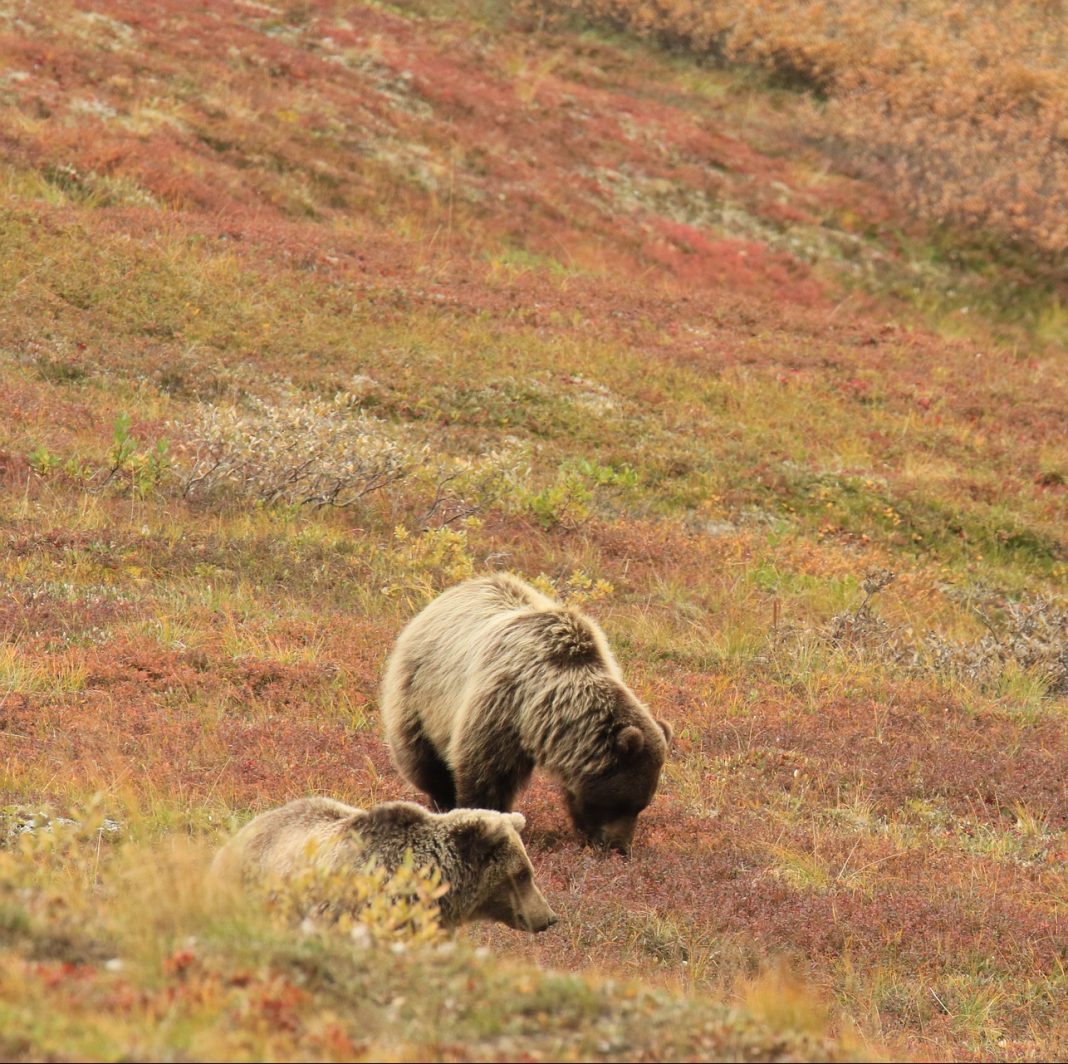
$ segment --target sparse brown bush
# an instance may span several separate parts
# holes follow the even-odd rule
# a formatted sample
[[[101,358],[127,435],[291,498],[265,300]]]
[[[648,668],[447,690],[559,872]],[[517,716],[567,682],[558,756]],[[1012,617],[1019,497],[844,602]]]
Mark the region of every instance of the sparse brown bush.
[[[1000,678],[1007,669],[1017,668],[1028,671],[1039,680],[1045,693],[1052,696],[1068,695],[1068,609],[1047,598],[1039,596],[1022,602],[1006,604],[1004,620],[999,626],[989,622],[989,633],[967,644],[952,642],[935,633],[929,633],[923,640],[923,655],[935,671],[951,673],[986,686]]]
[[[175,426],[193,457],[179,471],[183,495],[193,497],[228,492],[255,499],[260,504],[341,508],[355,506],[374,493],[403,485],[403,496],[411,506],[410,523],[415,530],[438,531],[476,516],[488,507],[515,494],[529,473],[525,449],[507,446],[473,455],[451,454],[444,439],[428,441],[361,410],[352,396],[343,393],[328,401],[284,393],[276,399],[251,398],[244,408],[203,403],[191,425]]]
[[[1068,695],[1068,608],[1042,595],[1005,605],[1001,622],[995,623],[983,613],[978,614],[989,631],[972,641],[954,641],[937,632],[928,632],[917,641],[910,630],[891,624],[871,609],[873,597],[892,583],[896,576],[885,569],[868,573],[862,585],[866,597],[858,608],[835,615],[821,633],[831,645],[915,670],[957,678],[984,688],[994,688],[1009,674],[1025,671],[1038,681],[1043,693],[1050,696]]]
[[[297,506],[347,507],[408,476],[427,453],[424,448],[399,440],[386,423],[351,408],[343,397],[333,401],[296,399],[277,403],[253,398],[246,410],[205,404],[189,432],[195,455],[182,485],[186,496],[205,494],[227,488],[266,504],[281,503]]]
[[[839,647],[880,645],[885,649],[900,643],[900,632],[872,611],[870,604],[875,595],[890,585],[897,577],[890,570],[874,570],[866,574],[861,586],[865,593],[865,598],[857,609],[834,615],[823,633],[828,641]]]

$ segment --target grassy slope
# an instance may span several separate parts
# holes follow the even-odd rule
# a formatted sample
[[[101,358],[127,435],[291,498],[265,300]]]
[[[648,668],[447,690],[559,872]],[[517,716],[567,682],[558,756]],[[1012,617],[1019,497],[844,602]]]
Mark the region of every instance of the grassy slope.
[[[875,599],[878,612],[901,631],[973,642],[1008,603],[1029,592],[1064,593],[1067,459],[1064,351],[1006,322],[963,318],[954,299],[991,307],[1012,271],[962,271],[879,190],[840,177],[794,134],[797,98],[596,35],[523,33],[494,12],[450,7],[99,2],[0,5],[0,235],[0,517],[0,733],[6,806],[82,816],[89,802],[121,826],[3,866],[5,1055],[265,1055],[560,1056],[562,1042],[584,1057],[653,1056],[848,1052],[823,1036],[851,1025],[925,1055],[1036,1057],[1065,1054],[1065,704],[1022,668],[972,681],[821,638],[832,615],[859,606],[866,572],[891,567],[899,579]],[[438,980],[402,959],[379,959],[381,984],[409,986],[367,1008],[360,966],[340,948],[210,916],[197,900],[133,935],[114,914],[158,908],[123,871],[188,835],[206,845],[252,810],[313,791],[360,803],[411,794],[390,769],[373,706],[383,656],[400,624],[430,595],[468,572],[500,566],[549,581],[601,618],[636,689],[677,727],[678,749],[629,863],[579,849],[550,787],[537,781],[524,798],[530,852],[562,925],[535,940],[482,928],[467,937],[521,966],[499,968],[463,947]],[[343,392],[419,461],[410,478],[346,511],[261,506],[236,490],[184,494],[204,408],[329,401]],[[747,1013],[540,974],[527,963],[749,1001]],[[461,998],[484,978],[500,1020],[440,1020],[454,980]],[[821,1008],[746,979],[782,963],[831,1004]],[[117,464],[115,419],[126,414],[136,443]],[[164,437],[173,463],[160,474],[147,456]],[[442,522],[477,502],[480,523]],[[597,1016],[605,1037],[570,1041]],[[163,883],[197,878],[164,862]],[[520,987],[543,1005],[506,1005]],[[910,289],[929,327],[899,298]]]

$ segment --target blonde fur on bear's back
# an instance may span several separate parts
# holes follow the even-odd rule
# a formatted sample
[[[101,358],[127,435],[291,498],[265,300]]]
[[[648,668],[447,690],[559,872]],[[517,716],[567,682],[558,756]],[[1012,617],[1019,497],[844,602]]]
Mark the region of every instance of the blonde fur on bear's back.
[[[420,724],[438,751],[447,751],[464,729],[464,710],[471,705],[470,689],[473,684],[484,684],[488,673],[509,674],[522,680],[527,697],[536,700],[553,677],[547,666],[553,658],[571,659],[583,655],[595,656],[622,683],[620,670],[599,627],[577,611],[563,606],[511,575],[502,573],[480,580],[469,581],[448,590],[430,603],[401,633],[387,667],[382,696],[387,737],[394,748],[405,714],[404,707],[418,700]],[[507,650],[486,661],[486,646],[500,646],[499,634],[522,617],[555,617],[555,628],[548,643],[543,630],[535,640],[518,631]]]
[[[264,879],[291,876],[307,864],[309,852],[329,853],[331,849],[351,827],[353,822],[363,811],[330,798],[316,797],[300,800],[259,815],[244,826],[215,857],[210,874],[218,880],[236,880],[253,877]]]

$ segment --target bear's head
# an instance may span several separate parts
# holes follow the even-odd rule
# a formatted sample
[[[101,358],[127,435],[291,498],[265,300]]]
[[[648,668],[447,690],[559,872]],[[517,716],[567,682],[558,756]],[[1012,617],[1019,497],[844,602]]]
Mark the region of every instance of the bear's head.
[[[448,825],[450,841],[459,866],[455,874],[450,874],[451,888],[443,900],[443,913],[451,902],[462,907],[455,917],[459,920],[488,920],[501,922],[514,929],[535,932],[544,931],[557,922],[557,917],[534,882],[533,869],[519,833],[526,825],[522,814],[470,809],[460,809],[439,816]]]
[[[658,786],[660,775],[672,737],[671,727],[665,722],[651,719],[647,712],[643,716],[635,715],[629,723],[613,723],[604,739],[607,749],[594,770],[581,776],[565,789],[567,807],[577,831],[589,842],[598,847],[628,854],[632,844],[638,816],[652,800]]]

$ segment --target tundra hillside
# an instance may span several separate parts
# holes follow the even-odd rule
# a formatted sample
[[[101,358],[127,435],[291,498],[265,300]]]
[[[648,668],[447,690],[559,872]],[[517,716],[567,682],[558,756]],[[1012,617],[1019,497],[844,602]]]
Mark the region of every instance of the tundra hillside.
[[[661,51],[618,11],[437,0],[406,3],[129,0],[0,1],[0,1052],[7,1059],[842,1059],[885,1052],[922,1058],[1036,1060],[1068,1057],[1068,601],[1068,312],[1055,218],[933,211],[835,136],[835,85],[799,83],[743,48],[710,67],[707,54]],[[336,935],[304,934],[259,905],[209,904],[199,884],[213,849],[252,814],[311,793],[358,805],[417,796],[389,765],[376,703],[384,658],[402,625],[439,591],[475,573],[504,569],[590,612],[604,628],[630,685],[677,735],[659,793],[642,817],[629,861],[581,848],[551,787],[538,778],[519,803],[538,883],[561,922],[537,938],[479,925],[443,942],[426,914],[436,887],[407,881],[408,909],[388,905],[372,881],[367,921]],[[1035,69],[1055,105],[1065,72],[1052,43]],[[885,38],[876,5],[850,3],[850,26]],[[900,158],[887,126],[870,124],[889,160]],[[663,41],[701,53],[701,40],[663,31]],[[974,34],[999,12],[970,4]]]

